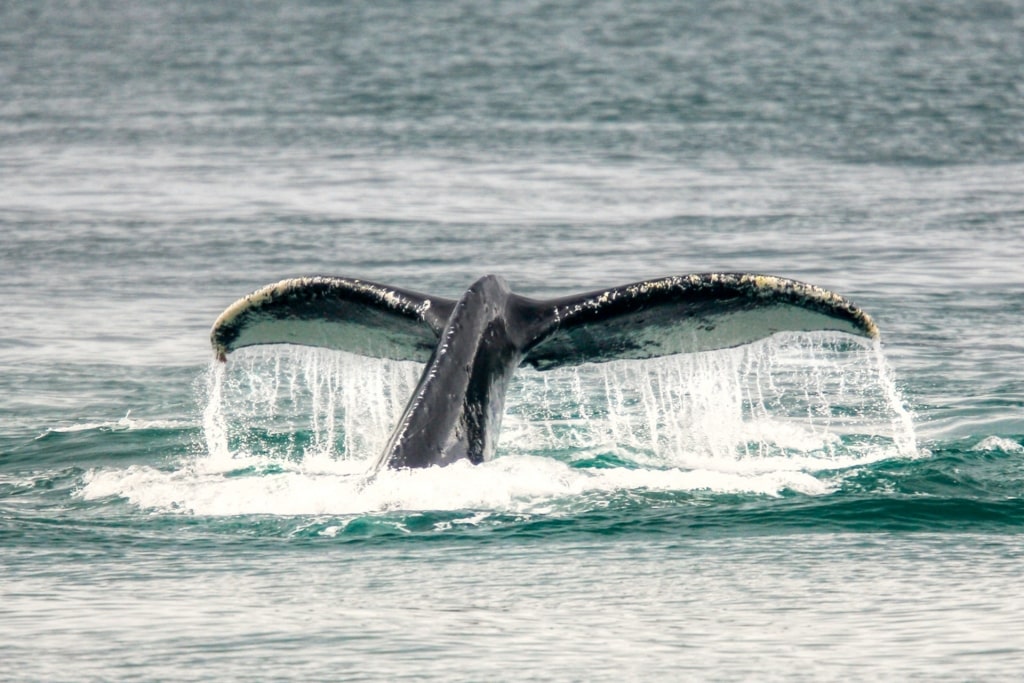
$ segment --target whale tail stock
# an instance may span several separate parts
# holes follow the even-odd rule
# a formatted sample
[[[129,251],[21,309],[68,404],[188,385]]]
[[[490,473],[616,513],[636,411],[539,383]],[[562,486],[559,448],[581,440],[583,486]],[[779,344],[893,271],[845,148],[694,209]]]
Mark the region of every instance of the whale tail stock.
[[[522,361],[541,370],[566,365],[622,359],[642,359],[678,353],[715,350],[749,343],[783,331],[836,331],[876,339],[879,331],[867,313],[836,293],[794,280],[755,274],[711,273],[667,277],[552,300],[536,300],[509,294],[516,321],[529,345]],[[289,278],[264,287],[230,305],[218,318],[210,334],[218,359],[245,346],[286,343],[322,347],[374,357],[427,362],[434,350],[457,301],[356,279],[329,277]]]
[[[324,277],[289,279],[262,288],[229,306],[216,321],[210,336],[217,357],[223,361],[235,349],[260,344],[288,343],[324,347],[374,357],[419,361],[428,364],[377,466],[400,467],[443,465],[464,458],[477,464],[493,453],[509,379],[517,366],[527,364],[541,370],[582,363],[645,358],[734,347],[784,331],[836,331],[877,339],[878,329],[866,313],[839,295],[812,285],[773,276],[736,273],[709,273],[666,277],[557,299],[539,300],[513,294],[501,278],[489,275],[475,282],[458,301],[355,279]]]

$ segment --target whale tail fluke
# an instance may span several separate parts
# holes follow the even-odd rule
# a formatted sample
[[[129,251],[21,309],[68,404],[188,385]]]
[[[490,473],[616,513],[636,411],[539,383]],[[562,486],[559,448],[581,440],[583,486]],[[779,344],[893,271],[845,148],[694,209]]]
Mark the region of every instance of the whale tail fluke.
[[[463,459],[479,464],[494,454],[509,381],[517,366],[527,363],[541,370],[579,363],[643,358],[732,347],[785,331],[832,330],[874,338],[878,329],[865,313],[835,293],[791,280],[751,274],[705,274],[668,277],[559,299],[540,300],[514,295],[500,277],[486,275],[471,286],[457,302],[359,280],[321,277],[286,280],[265,287],[231,305],[217,320],[211,334],[216,355],[223,360],[235,349],[258,344],[289,343],[326,347],[371,356],[424,362],[426,367],[375,467],[404,468],[442,466]]]
[[[836,331],[876,339],[879,331],[868,315],[842,296],[815,286],[774,276],[733,273],[709,273],[666,277],[549,301],[510,295],[510,308],[519,319],[507,321],[523,344],[523,362],[541,370],[566,365],[622,359],[635,359],[727,348],[749,343],[783,331]],[[217,320],[210,335],[217,356],[222,359],[235,349],[258,344],[290,343],[343,350],[367,356],[427,362],[457,302],[362,280],[330,277],[287,279],[260,289],[229,306]]]

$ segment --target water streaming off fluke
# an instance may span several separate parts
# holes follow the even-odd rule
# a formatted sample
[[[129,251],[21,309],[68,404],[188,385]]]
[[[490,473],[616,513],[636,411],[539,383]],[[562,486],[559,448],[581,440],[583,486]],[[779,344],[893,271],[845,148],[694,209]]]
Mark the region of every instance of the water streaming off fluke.
[[[282,346],[247,350],[209,369],[204,416],[205,448],[174,471],[138,468],[90,473],[84,492],[87,498],[118,494],[143,507],[207,514],[360,514],[391,510],[488,510],[500,512],[551,513],[622,491],[650,490],[777,495],[787,490],[812,495],[833,491],[833,474],[881,460],[917,456],[913,424],[878,345],[835,334],[792,334],[724,351],[578,366],[543,372],[521,368],[510,390],[497,458],[478,467],[462,465],[418,471],[383,471],[372,477],[370,471],[421,371],[418,364],[366,358],[313,348]]]
[[[527,454],[551,456],[573,451],[571,458],[613,456],[638,466],[673,467],[699,460],[704,463],[773,458],[810,458],[849,464],[882,456],[911,456],[917,453],[913,425],[879,347],[844,335],[792,334],[729,350],[646,360],[589,364],[543,372],[520,368],[509,392],[498,456]],[[344,353],[305,348],[282,346],[246,351],[226,367],[212,367],[204,426],[210,459],[257,456],[295,461],[321,457],[358,461],[371,460],[386,440],[418,377],[418,364],[363,358]]]

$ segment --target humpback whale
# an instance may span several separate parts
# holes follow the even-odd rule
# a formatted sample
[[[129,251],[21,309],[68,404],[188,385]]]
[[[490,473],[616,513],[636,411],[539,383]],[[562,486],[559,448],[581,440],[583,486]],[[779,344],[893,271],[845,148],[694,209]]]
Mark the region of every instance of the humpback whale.
[[[259,344],[293,344],[323,347],[374,357],[423,362],[425,366],[415,390],[375,467],[412,468],[446,465],[464,458],[477,465],[494,454],[508,386],[515,369],[524,364],[540,370],[581,363],[645,358],[734,347],[784,331],[836,331],[874,339],[879,332],[869,315],[839,294],[808,284],[775,276],[741,273],[702,273],[666,277],[560,298],[537,300],[512,293],[504,279],[490,274],[475,281],[458,300],[428,295],[358,279],[319,276],[287,279],[261,288],[232,304],[217,318],[210,335],[216,357],[223,362],[236,349]]]

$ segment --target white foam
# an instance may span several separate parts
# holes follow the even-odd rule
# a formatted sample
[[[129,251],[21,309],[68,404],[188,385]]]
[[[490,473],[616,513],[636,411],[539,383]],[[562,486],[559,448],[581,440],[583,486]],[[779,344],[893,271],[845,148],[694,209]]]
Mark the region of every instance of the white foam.
[[[1024,446],[1016,441],[1004,437],[996,436],[990,436],[985,438],[970,449],[974,451],[983,451],[985,452],[998,451],[1006,453],[1024,453]]]
[[[392,511],[447,511],[470,510],[484,515],[492,513],[553,514],[572,508],[582,496],[639,490],[689,492],[742,493],[775,496],[788,489],[814,496],[829,492],[830,485],[805,472],[793,470],[745,473],[702,469],[684,469],[575,468],[551,458],[525,455],[501,457],[476,467],[464,462],[441,468],[393,471],[386,470],[371,478],[362,475],[311,471],[300,468],[266,472],[220,473],[187,469],[168,471],[138,465],[123,469],[94,469],[86,473],[79,495],[86,500],[120,497],[143,509],[201,515],[220,516],[262,514],[285,515],[354,515]]]
[[[912,424],[877,345],[853,343],[843,336],[781,335],[765,342],[730,350],[645,361],[588,365],[551,372],[520,371],[510,390],[498,458],[477,467],[462,462],[442,469],[369,472],[417,379],[419,365],[374,360],[314,349],[275,348],[234,355],[228,366],[214,365],[209,374],[204,421],[207,453],[171,471],[147,467],[88,471],[80,495],[89,501],[119,496],[144,509],[204,515],[356,515],[397,510],[467,511],[467,525],[477,513],[556,514],[608,495],[641,490],[777,496],[787,491],[820,496],[832,490],[831,473],[891,457],[914,457],[917,453]]]

